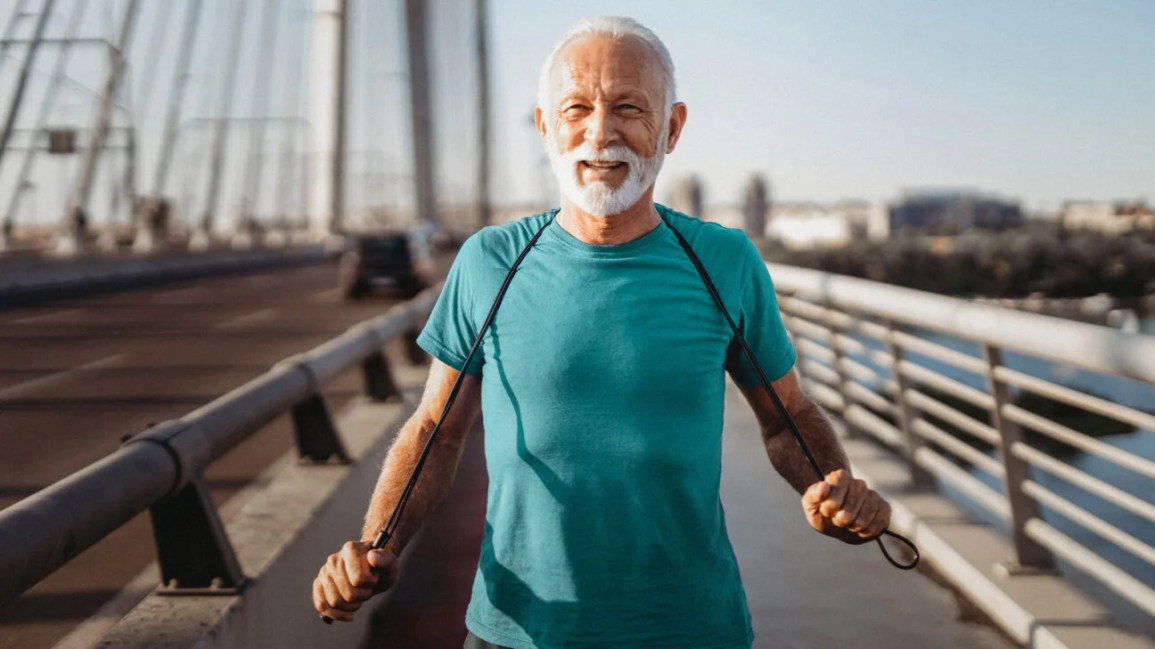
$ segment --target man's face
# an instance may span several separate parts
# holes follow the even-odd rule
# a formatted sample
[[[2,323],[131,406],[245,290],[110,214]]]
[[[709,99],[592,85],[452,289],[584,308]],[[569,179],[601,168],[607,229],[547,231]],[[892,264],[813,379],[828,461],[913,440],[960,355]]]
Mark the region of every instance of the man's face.
[[[660,66],[656,56],[645,42],[635,37],[616,39],[609,36],[599,35],[579,39],[566,45],[559,55],[550,76],[549,105],[538,109],[537,123],[559,184],[567,198],[588,213],[603,216],[619,213],[631,206],[653,185],[666,153],[673,143],[665,110],[665,89]]]

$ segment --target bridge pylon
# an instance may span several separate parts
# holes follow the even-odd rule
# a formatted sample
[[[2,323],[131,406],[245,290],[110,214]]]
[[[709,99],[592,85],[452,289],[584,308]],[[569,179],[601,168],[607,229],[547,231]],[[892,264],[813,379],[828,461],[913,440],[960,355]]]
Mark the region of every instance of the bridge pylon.
[[[347,89],[347,13],[346,0],[314,0],[310,62],[310,122],[312,126],[313,148],[311,177],[312,187],[309,229],[314,239],[324,240],[342,229],[344,205],[344,172]]]

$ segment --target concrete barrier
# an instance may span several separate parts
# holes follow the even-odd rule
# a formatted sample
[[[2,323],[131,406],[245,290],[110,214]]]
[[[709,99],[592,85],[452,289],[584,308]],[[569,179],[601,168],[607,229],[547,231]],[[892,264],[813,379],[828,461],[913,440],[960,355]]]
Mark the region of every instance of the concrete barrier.
[[[360,524],[385,454],[397,430],[414,409],[424,367],[397,368],[398,383],[407,387],[408,400],[383,403],[360,400],[342,414],[338,422],[352,463],[347,465],[313,465],[288,463],[225,524],[245,574],[252,578],[237,596],[168,596],[152,593],[106,634],[97,647],[136,649],[238,649],[260,647],[356,647],[369,628],[363,623],[324,625],[311,605],[311,583],[324,559],[345,541],[360,536]],[[387,599],[378,596],[359,613],[365,619]]]

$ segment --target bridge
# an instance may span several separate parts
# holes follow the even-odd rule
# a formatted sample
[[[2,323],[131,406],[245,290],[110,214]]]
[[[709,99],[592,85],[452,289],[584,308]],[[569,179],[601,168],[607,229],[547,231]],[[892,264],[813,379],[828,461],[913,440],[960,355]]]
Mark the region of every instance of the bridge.
[[[0,166],[0,348],[0,647],[459,647],[484,518],[484,430],[474,430],[450,495],[405,552],[401,582],[348,625],[323,626],[310,609],[309,585],[323,557],[356,534],[382,458],[400,424],[415,407],[428,365],[411,340],[438,296],[437,282],[414,298],[387,291],[347,300],[337,266],[344,233],[434,225],[444,233],[431,272],[443,276],[461,237],[504,216],[489,199],[485,1],[347,0],[150,1],[14,0],[0,16],[0,80],[6,100]],[[923,562],[915,572],[894,571],[872,546],[852,547],[812,535],[799,514],[797,498],[766,461],[752,415],[732,385],[727,392],[722,496],[757,632],[756,647],[1155,647],[1155,338],[768,262],[805,387],[834,416],[855,470],[894,503],[894,528],[919,544]],[[463,116],[446,97],[468,97],[480,110]],[[450,155],[449,137],[470,155]]]

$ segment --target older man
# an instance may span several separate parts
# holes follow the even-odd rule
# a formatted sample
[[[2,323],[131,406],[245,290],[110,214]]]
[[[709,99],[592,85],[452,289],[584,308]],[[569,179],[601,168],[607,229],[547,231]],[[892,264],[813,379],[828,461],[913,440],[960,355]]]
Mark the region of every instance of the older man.
[[[468,431],[479,409],[484,413],[489,488],[485,535],[467,618],[467,647],[751,647],[753,634],[739,573],[728,538],[719,496],[723,395],[727,370],[755,411],[772,465],[802,494],[802,512],[812,528],[850,543],[866,542],[888,527],[890,506],[848,471],[846,458],[821,411],[801,392],[792,369],[796,356],[780,321],[771,281],[756,249],[741,232],[688,217],[653,203],[654,182],[666,154],[673,151],[687,119],[686,105],[676,101],[673,63],[656,35],[628,18],[583,20],[566,34],[542,68],[536,122],[562,191],[560,209],[480,231],[463,245],[419,343],[435,358],[421,404],[390,451],[366,517],[363,541],[348,543],[324,565],[313,586],[317,611],[347,621],[365,600],[394,583],[397,555],[449,487]],[[717,290],[828,475],[818,482],[747,361],[735,352],[734,335],[672,230],[684,236],[714,280]],[[466,374],[456,403],[445,421],[406,514],[385,551],[368,549],[399,496],[459,371]],[[512,263],[538,230],[543,234],[521,264],[477,354],[466,367],[467,354]]]

